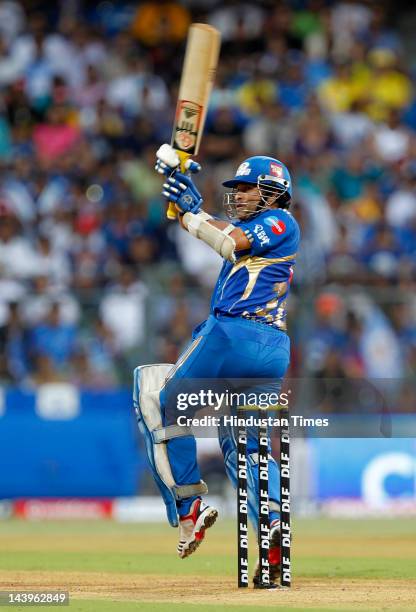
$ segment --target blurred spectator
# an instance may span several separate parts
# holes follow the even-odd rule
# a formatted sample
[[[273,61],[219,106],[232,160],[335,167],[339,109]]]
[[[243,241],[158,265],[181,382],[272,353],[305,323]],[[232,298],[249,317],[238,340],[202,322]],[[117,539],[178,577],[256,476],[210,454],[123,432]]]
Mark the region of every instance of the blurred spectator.
[[[240,88],[238,92],[238,99],[242,109],[248,116],[253,116],[260,113],[262,104],[276,102],[278,98],[278,86],[267,74],[263,74],[257,70],[253,72],[253,73],[250,79],[245,82]]]
[[[279,103],[263,103],[261,111],[253,120],[246,125],[243,134],[243,139],[244,147],[247,151],[249,155],[268,155],[273,157],[277,155],[282,159],[293,149],[294,132],[296,128],[294,120],[286,117],[283,107]]]
[[[360,155],[358,151],[352,151],[346,157],[343,164],[334,168],[331,180],[333,186],[336,194],[342,200],[351,200],[359,198],[363,193],[366,185],[373,177],[373,172],[372,167],[368,168],[365,162],[365,158]]]
[[[102,388],[113,387],[119,382],[115,365],[118,355],[113,334],[104,324],[99,317],[93,324],[93,334],[89,333],[81,335],[80,340],[79,347],[72,360],[72,367],[71,382],[83,387]]]
[[[362,298],[361,302],[358,306],[358,310],[361,316],[362,322],[362,332],[359,342],[361,350],[364,367],[363,371],[369,378],[380,379],[395,379],[400,380],[403,376],[403,356],[400,351],[400,345],[398,339],[394,333],[391,323],[381,310],[367,298]]]
[[[372,78],[368,84],[369,114],[374,118],[380,120],[386,119],[390,110],[400,110],[406,107],[410,103],[412,94],[412,84],[408,76],[399,68],[397,56],[392,50],[385,48],[374,48],[369,54],[369,62],[373,69]]]
[[[331,125],[334,135],[341,148],[345,149],[356,148],[365,142],[372,133],[374,125],[372,120],[364,111],[364,102],[357,100],[352,102],[350,108],[344,112],[332,113],[330,117]]]
[[[278,91],[280,104],[290,111],[299,111],[305,107],[309,93],[307,85],[305,81],[304,66],[304,62],[300,56],[294,55],[288,57],[288,62],[283,70]]]
[[[335,47],[334,51],[337,57],[346,57],[348,54],[354,41],[358,37],[363,36],[368,30],[370,25],[372,12],[369,7],[356,0],[345,0],[333,5],[331,13],[331,26]]]
[[[406,358],[409,373],[414,375],[416,371],[416,320],[408,303],[404,304],[397,303],[392,306],[391,318],[392,324],[400,344],[401,354]]]
[[[141,158],[135,158],[130,152],[126,151],[120,163],[120,175],[130,189],[137,201],[150,200],[159,195],[161,185],[160,178],[154,171],[154,146],[149,146],[142,154]]]
[[[359,93],[356,85],[353,80],[351,63],[344,60],[339,60],[334,66],[334,73],[322,82],[318,89],[319,98],[323,106],[327,111],[335,113],[345,112],[349,110],[352,104],[357,101]]]
[[[391,226],[398,227],[411,227],[416,230],[416,164],[413,164],[401,174],[400,181],[398,189],[391,194],[386,203],[386,219]]]
[[[11,0],[3,0],[0,4],[0,34],[3,39],[9,43],[14,40],[19,33],[21,33],[25,26],[26,18],[23,8],[18,2]]]
[[[46,317],[40,322],[34,325],[30,333],[30,348],[34,359],[38,359],[38,364],[42,362],[42,367],[47,365],[45,360],[49,361],[51,366],[63,372],[68,368],[70,360],[74,354],[76,348],[77,336],[77,330],[75,326],[71,324],[63,323],[60,316],[60,308],[58,303],[52,303]]]
[[[33,222],[37,215],[44,215],[52,213],[62,202],[67,186],[67,182],[63,177],[55,176],[49,176],[45,173],[32,171],[29,159],[22,157],[16,157],[14,164],[14,172],[6,176],[3,186],[3,192],[6,198],[12,207],[15,213],[23,224]]]
[[[390,110],[387,123],[379,123],[374,131],[373,140],[374,151],[376,158],[387,164],[404,161],[409,151],[411,142],[411,136],[410,131],[401,123],[397,111]]]
[[[207,128],[207,133],[204,142],[204,147],[206,152],[210,157],[213,162],[220,162],[230,158],[241,146],[241,139],[243,128],[242,122],[236,113],[230,107],[223,107],[217,109],[213,114]]]
[[[352,224],[356,226],[355,231],[359,234],[360,230],[365,230],[367,224],[373,224],[380,220],[383,207],[378,186],[376,182],[369,182],[364,188],[360,196],[352,201],[348,210],[344,207],[348,215],[348,219]]]
[[[42,353],[35,354],[33,361],[33,369],[29,382],[36,386],[39,386],[50,383],[62,382],[65,380],[65,376],[61,373],[55,365],[51,357],[41,352]]]
[[[34,275],[36,271],[35,256],[34,250],[30,242],[21,233],[19,223],[16,217],[5,201],[0,201],[0,266],[1,276],[6,277],[20,279],[26,279]]]
[[[179,348],[183,348],[187,342],[188,342],[192,332],[192,328],[190,322],[190,315],[187,303],[179,301],[176,305],[175,310],[171,313],[171,317],[168,321],[166,327],[161,329],[163,337],[167,337]]]
[[[396,236],[390,228],[383,223],[379,223],[374,227],[369,230],[361,255],[365,264],[373,271],[383,277],[387,277],[393,279],[397,274],[401,256],[402,255],[401,248]]]
[[[53,106],[48,109],[45,123],[38,124],[34,130],[33,137],[35,147],[37,155],[41,161],[45,161],[50,163],[56,158],[72,150],[80,139],[81,134],[78,128],[68,123],[68,114],[66,108],[61,106]]]
[[[134,55],[128,59],[124,74],[117,78],[113,79],[110,83],[106,93],[106,98],[110,105],[114,107],[123,109],[129,115],[139,115],[140,113],[157,112],[166,110],[168,102],[168,95],[166,86],[163,80],[158,76],[152,73],[148,62],[142,57]]]
[[[32,106],[37,110],[41,112],[47,106],[52,87],[53,78],[54,74],[52,65],[48,57],[44,56],[44,39],[40,32],[39,34],[33,41],[33,48],[30,59],[25,68],[25,91]]]
[[[61,322],[71,325],[75,325],[79,322],[80,314],[79,304],[75,297],[69,293],[60,286],[52,283],[50,278],[40,271],[33,277],[31,286],[29,289],[25,299],[21,305],[22,316],[27,325],[31,327],[35,324],[39,323],[46,318],[53,302],[59,306],[59,317]]]
[[[183,2],[106,3],[98,8],[77,3],[76,12],[61,4],[34,9],[31,4],[0,0],[0,378],[9,383],[63,380],[101,387],[129,383],[133,366],[145,360],[175,361],[193,327],[209,313],[209,294],[222,261],[210,248],[165,220],[165,204],[160,195],[161,181],[153,168],[157,146],[169,140],[187,31],[191,21],[210,22],[222,31],[221,58],[200,153],[203,171],[196,181],[204,196],[204,208],[215,215],[223,215],[221,182],[233,175],[242,158],[255,154],[275,156],[289,165],[295,189],[292,210],[301,224],[303,237],[295,273],[289,323],[295,328],[293,375],[311,372],[318,376],[365,376],[389,369],[398,376],[415,374],[414,301],[416,271],[416,109],[411,44],[397,27],[406,17],[401,8],[355,0],[328,3],[318,0],[299,3]],[[385,351],[390,342],[393,354],[403,353],[394,366]],[[353,298],[364,294],[368,292],[365,313]]]
[[[15,383],[26,379],[29,369],[28,356],[29,350],[27,330],[20,314],[18,302],[10,302],[7,324],[1,329],[2,342],[4,346],[5,365],[6,365],[8,374]]]
[[[313,372],[317,372],[323,369],[332,351],[337,350],[341,350],[345,347],[347,339],[343,327],[343,319],[345,316],[345,310],[341,299],[335,294],[326,293],[321,295],[317,300],[315,304],[316,314],[316,326],[306,348],[305,355],[308,367]]]
[[[105,98],[106,90],[106,83],[101,77],[100,71],[93,65],[91,64],[87,66],[86,73],[86,81],[75,90],[74,95],[74,99],[81,109],[92,109]]]
[[[316,160],[319,156],[323,156],[330,150],[332,142],[332,136],[328,122],[324,115],[317,109],[313,99],[308,105],[308,110],[312,111],[310,114],[302,116],[297,124],[295,150],[300,155],[312,158]]]
[[[174,42],[179,42],[185,38],[190,22],[190,16],[186,8],[178,2],[167,0],[162,0],[159,3],[149,2],[142,3],[138,8],[132,23],[132,32],[137,39],[145,45],[153,47]]]
[[[324,28],[325,15],[324,8],[324,3],[320,0],[312,0],[305,4],[304,7],[294,13],[291,23],[291,32],[302,41],[309,39],[314,35],[321,32]]]
[[[220,30],[222,39],[229,50],[231,46],[237,45],[241,41],[245,42],[255,40],[261,36],[263,24],[264,14],[262,8],[251,3],[231,1],[224,6],[219,7],[212,12],[209,20],[212,25]],[[253,50],[246,47],[247,51]]]
[[[38,239],[36,259],[37,273],[46,276],[54,286],[63,288],[70,284],[71,278],[71,274],[69,258],[62,253],[52,247],[50,240],[48,236],[40,235]]]
[[[144,340],[145,334],[145,300],[147,295],[147,291],[145,285],[136,279],[130,268],[124,267],[121,271],[118,278],[118,283],[109,289],[103,298],[100,305],[100,314],[104,323],[114,336],[115,345],[118,351],[127,352],[131,350],[137,349]]]

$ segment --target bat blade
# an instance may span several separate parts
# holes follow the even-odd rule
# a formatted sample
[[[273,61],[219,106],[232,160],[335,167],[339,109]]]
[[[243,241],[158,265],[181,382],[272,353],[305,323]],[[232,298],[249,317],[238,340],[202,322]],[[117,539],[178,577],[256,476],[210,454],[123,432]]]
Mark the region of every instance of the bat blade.
[[[220,35],[218,30],[206,24],[193,24],[189,31],[187,45],[184,62],[172,135],[172,146],[178,150],[193,155],[197,154],[203,130],[209,97],[215,77],[220,47]]]
[[[172,134],[171,146],[176,149],[181,160],[181,170],[184,171],[184,164],[189,157],[198,153],[200,143],[204,127],[209,98],[214,81],[217,67],[220,47],[220,34],[218,30],[207,24],[196,23],[191,25],[188,35],[187,44]],[[170,203],[167,215],[170,219],[176,218],[176,210],[174,204]]]

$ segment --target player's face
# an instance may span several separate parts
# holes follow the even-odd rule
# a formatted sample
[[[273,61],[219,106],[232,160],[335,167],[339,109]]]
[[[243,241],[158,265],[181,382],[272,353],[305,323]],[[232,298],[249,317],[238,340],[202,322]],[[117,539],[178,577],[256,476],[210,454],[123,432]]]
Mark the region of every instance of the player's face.
[[[238,219],[245,219],[249,217],[257,211],[258,205],[261,201],[260,193],[258,187],[245,183],[239,183],[236,188],[234,198]]]

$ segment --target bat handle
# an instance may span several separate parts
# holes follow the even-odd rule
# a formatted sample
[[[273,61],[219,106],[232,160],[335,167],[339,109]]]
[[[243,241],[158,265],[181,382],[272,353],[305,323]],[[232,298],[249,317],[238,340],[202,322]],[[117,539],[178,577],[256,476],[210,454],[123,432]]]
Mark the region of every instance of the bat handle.
[[[170,202],[169,201],[166,215],[168,220],[175,220],[177,216],[177,210],[174,202]]]
[[[169,202],[167,211],[166,215],[168,220],[175,220],[177,217],[178,211],[174,202]],[[186,161],[190,158],[190,154],[186,153],[182,151],[176,151],[180,159],[180,170],[183,174],[186,170],[185,165]]]

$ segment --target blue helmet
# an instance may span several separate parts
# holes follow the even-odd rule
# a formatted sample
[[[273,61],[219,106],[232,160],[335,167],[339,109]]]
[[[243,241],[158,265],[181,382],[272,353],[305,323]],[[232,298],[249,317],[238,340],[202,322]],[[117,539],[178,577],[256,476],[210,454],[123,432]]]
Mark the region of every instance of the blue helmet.
[[[274,187],[281,196],[285,195],[284,201],[288,202],[292,197],[292,184],[290,175],[286,166],[278,160],[267,156],[255,156],[247,159],[240,164],[233,179],[223,182],[223,186],[233,188],[242,183],[246,183],[256,185],[260,188],[264,185],[270,187]]]

